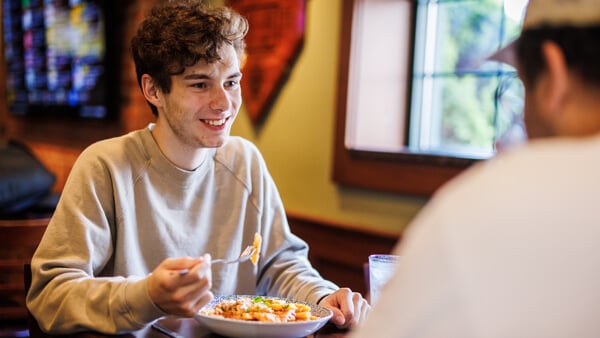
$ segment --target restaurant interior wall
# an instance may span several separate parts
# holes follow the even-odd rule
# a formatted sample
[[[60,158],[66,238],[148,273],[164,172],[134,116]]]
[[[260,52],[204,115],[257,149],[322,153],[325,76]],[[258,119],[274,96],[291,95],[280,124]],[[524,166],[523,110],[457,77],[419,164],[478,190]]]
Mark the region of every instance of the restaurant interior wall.
[[[256,144],[263,154],[273,177],[278,186],[286,208],[291,215],[320,220],[338,226],[370,231],[392,237],[400,234],[405,227],[426,201],[417,197],[340,187],[331,180],[333,148],[341,8],[342,0],[309,0],[307,4],[305,41],[303,48],[287,82],[277,98],[263,125],[259,128],[252,124],[243,107],[231,133],[247,138]],[[12,116],[7,110],[6,103],[0,104],[0,135],[3,139],[14,138],[25,141],[59,177],[53,190],[60,191],[71,167],[78,154],[88,145],[97,140],[118,135],[146,126],[153,118],[138,89],[128,47],[129,40],[145,12],[154,4],[156,0],[125,0],[116,2],[125,8],[126,24],[124,29],[121,84],[120,110],[118,119],[108,125],[82,122],[25,119]],[[0,96],[4,97],[6,88],[0,83]],[[0,68],[0,77],[5,70]],[[213,0],[217,4],[223,1]]]

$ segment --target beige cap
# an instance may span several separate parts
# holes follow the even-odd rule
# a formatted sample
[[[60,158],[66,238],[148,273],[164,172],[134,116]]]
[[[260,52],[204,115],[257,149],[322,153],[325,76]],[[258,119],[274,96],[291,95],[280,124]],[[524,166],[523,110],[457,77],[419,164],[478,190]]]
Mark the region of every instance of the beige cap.
[[[578,26],[583,27],[587,26],[600,25],[600,0],[530,0],[526,10],[522,30],[537,28],[544,26],[556,27],[565,26]],[[518,38],[489,56],[487,60],[499,61],[514,66],[516,65],[516,59],[515,48]]]

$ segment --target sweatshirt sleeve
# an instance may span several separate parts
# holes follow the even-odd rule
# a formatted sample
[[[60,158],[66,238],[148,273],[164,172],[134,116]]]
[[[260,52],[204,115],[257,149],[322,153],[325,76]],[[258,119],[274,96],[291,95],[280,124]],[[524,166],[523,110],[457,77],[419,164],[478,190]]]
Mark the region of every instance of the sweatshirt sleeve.
[[[32,259],[32,284],[27,296],[27,306],[44,331],[52,333],[69,333],[88,330],[92,330],[111,334],[135,330],[141,328],[164,314],[153,303],[148,294],[145,276],[135,276],[119,277],[110,276],[112,261],[115,213],[109,174],[100,161],[89,160],[83,153],[74,166],[63,191],[60,202]]]

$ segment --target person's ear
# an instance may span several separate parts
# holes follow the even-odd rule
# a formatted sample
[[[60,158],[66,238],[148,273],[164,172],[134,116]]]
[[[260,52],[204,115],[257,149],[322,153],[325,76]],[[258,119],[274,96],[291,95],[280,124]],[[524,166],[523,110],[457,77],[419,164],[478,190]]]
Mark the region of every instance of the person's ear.
[[[546,70],[542,77],[542,81],[539,83],[541,87],[538,94],[545,96],[538,101],[543,107],[542,111],[552,115],[556,118],[556,114],[559,114],[563,109],[564,104],[567,98],[569,87],[569,71],[563,51],[555,42],[547,41],[542,44],[542,55],[546,65]]]
[[[159,95],[160,91],[156,85],[154,80],[149,74],[143,74],[141,80],[142,92],[146,100],[151,103],[155,106],[158,107],[162,106],[161,100]]]

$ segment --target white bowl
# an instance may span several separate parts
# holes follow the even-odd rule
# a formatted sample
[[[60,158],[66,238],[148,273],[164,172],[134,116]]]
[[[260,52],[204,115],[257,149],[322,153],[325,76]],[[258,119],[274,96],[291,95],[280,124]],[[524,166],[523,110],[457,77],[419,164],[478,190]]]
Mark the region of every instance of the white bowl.
[[[234,300],[243,297],[248,297],[253,298],[257,296],[244,295],[216,296],[212,301],[203,307],[194,318],[213,332],[225,336],[237,338],[294,338],[305,337],[315,332],[324,326],[333,315],[332,311],[324,307],[318,305],[300,301],[275,297],[263,297],[266,299],[278,299],[307,305],[311,307],[311,314],[319,318],[313,320],[278,323],[251,321],[224,318],[203,314],[203,310],[214,308],[218,304],[225,300]]]

